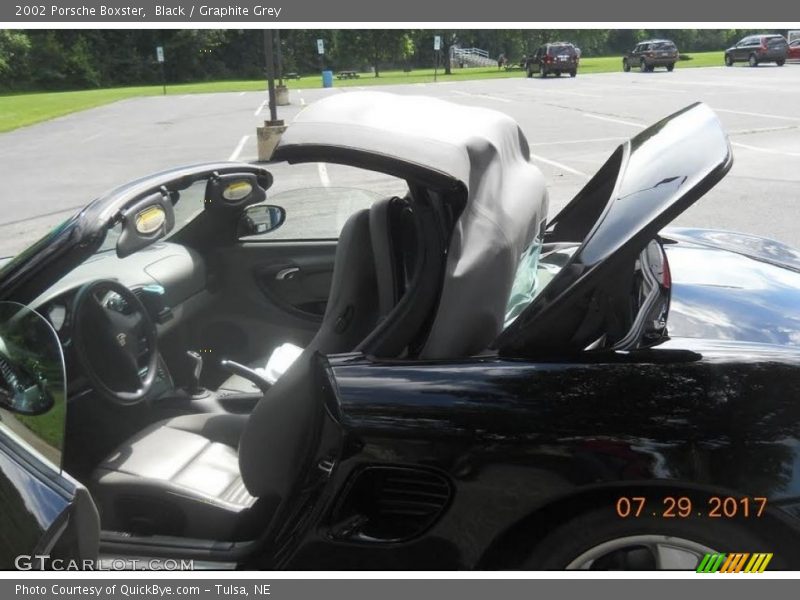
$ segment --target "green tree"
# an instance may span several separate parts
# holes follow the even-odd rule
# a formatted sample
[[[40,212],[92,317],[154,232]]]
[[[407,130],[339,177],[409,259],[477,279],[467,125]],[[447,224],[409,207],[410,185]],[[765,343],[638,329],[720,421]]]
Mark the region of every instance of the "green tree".
[[[364,62],[372,67],[375,77],[379,77],[382,62],[389,62],[402,56],[404,50],[405,32],[401,30],[383,30],[372,29],[368,30],[343,30],[338,32],[336,49],[338,57]]]
[[[101,87],[101,79],[95,63],[95,58],[91,51],[90,42],[84,37],[79,37],[67,52],[64,64],[64,73],[67,79],[72,83],[82,88]]]
[[[2,86],[6,87],[7,82],[11,82],[24,70],[24,66],[30,47],[30,40],[25,32],[12,30],[0,30],[0,74]]]

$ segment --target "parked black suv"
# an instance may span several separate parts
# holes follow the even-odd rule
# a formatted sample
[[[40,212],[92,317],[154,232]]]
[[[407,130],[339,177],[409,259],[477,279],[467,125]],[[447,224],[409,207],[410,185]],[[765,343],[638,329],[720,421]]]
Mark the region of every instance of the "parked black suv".
[[[665,67],[669,72],[673,71],[675,64],[679,58],[679,54],[676,46],[672,41],[666,40],[649,40],[638,43],[632,51],[626,54],[623,58],[623,71],[628,72],[634,67],[639,67],[642,72],[651,72],[657,67]]]
[[[525,62],[525,69],[528,77],[532,77],[534,73],[539,73],[543,78],[552,73],[559,77],[562,73],[568,73],[572,77],[576,77],[579,60],[578,52],[573,44],[566,42],[555,42],[541,45],[534,55],[527,58]]]
[[[725,51],[724,59],[727,66],[731,66],[736,62],[748,62],[751,67],[755,67],[762,63],[769,62],[774,62],[779,66],[783,66],[786,61],[789,49],[787,40],[782,35],[774,34],[760,34],[746,37],[730,48]]]

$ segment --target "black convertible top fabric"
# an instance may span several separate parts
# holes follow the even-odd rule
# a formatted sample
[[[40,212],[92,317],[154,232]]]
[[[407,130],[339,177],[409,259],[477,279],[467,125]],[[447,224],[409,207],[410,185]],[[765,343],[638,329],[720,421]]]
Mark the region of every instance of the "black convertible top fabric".
[[[296,162],[330,161],[368,168],[411,180],[446,182],[463,186],[467,192],[467,204],[456,225],[451,239],[441,299],[422,358],[457,358],[483,351],[502,330],[506,305],[521,253],[531,244],[547,214],[548,202],[543,176],[530,162],[528,142],[515,120],[491,109],[456,104],[434,98],[375,92],[339,92],[304,109],[285,132],[273,158]]]

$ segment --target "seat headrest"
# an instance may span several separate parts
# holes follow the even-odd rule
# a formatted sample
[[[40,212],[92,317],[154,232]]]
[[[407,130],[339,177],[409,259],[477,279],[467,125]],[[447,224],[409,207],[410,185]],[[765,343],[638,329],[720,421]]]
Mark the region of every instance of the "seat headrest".
[[[378,294],[379,318],[385,318],[401,299],[406,290],[408,280],[413,269],[412,263],[415,249],[415,231],[412,210],[408,201],[397,197],[378,200],[370,207],[370,234],[374,259]]]
[[[355,350],[381,358],[395,358],[415,353],[414,347],[424,335],[428,318],[438,298],[444,261],[444,243],[432,208],[406,198],[390,198],[374,203],[370,210],[370,226],[378,289],[381,320],[373,331]]]

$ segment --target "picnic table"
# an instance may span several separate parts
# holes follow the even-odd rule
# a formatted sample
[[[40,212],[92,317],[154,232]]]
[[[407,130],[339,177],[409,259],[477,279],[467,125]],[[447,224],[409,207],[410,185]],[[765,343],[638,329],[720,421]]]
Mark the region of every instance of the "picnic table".
[[[294,72],[289,72],[291,73],[287,73],[285,76],[286,79],[300,79],[301,77],[298,73]]]
[[[360,76],[358,72],[354,70],[342,70],[337,73],[337,79],[350,79],[359,78]]]

